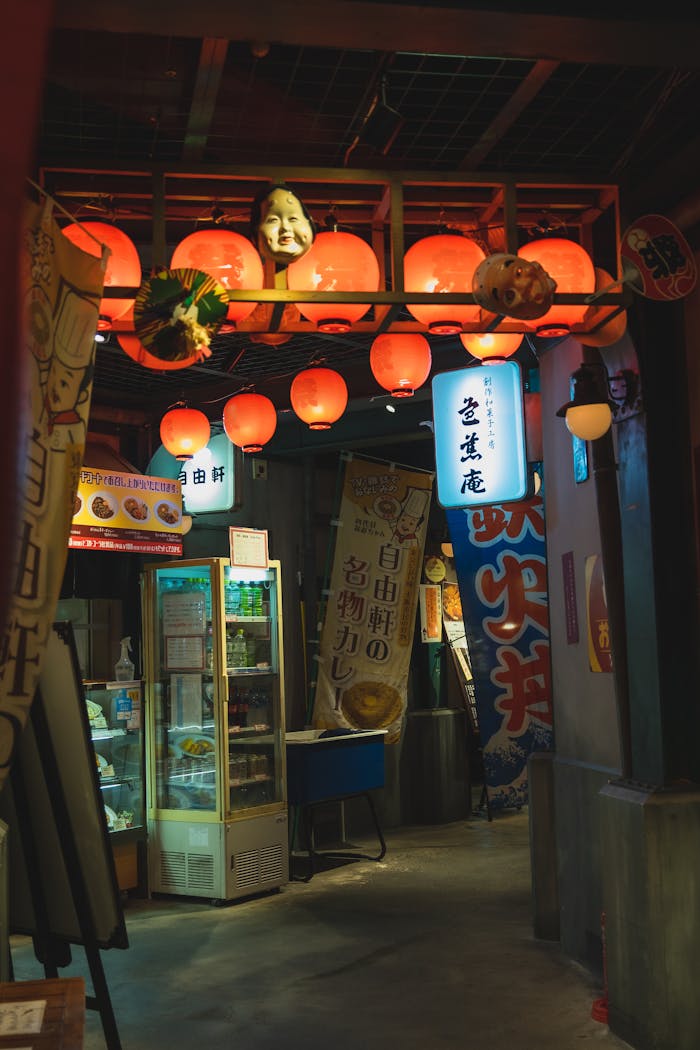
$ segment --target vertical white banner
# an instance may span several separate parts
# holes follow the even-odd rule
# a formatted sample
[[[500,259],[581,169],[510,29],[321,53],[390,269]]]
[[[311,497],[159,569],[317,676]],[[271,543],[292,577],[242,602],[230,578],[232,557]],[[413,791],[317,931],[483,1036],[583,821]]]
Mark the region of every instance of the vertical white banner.
[[[420,578],[434,475],[360,457],[346,459],[341,501],[336,524],[337,532],[331,578],[320,644],[313,718],[315,728],[387,729],[387,744],[399,740],[406,708],[408,673],[415,626]]]

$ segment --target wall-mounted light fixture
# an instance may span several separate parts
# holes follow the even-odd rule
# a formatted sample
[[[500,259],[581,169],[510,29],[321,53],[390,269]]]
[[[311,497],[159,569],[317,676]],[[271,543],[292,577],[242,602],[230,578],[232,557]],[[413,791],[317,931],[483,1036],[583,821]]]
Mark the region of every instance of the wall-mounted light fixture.
[[[612,423],[641,411],[638,374],[627,368],[610,377],[603,364],[583,363],[572,375],[573,387],[573,397],[556,412],[557,416],[564,417],[568,429],[575,436],[585,440],[593,441],[603,436],[609,429]]]

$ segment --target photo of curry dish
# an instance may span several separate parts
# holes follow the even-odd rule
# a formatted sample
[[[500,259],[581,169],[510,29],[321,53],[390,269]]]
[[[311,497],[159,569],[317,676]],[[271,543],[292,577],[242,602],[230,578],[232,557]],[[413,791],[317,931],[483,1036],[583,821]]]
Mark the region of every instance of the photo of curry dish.
[[[156,513],[161,520],[167,524],[172,525],[177,523],[179,519],[179,515],[176,509],[167,503],[159,503],[156,509]]]
[[[442,601],[444,618],[449,620],[458,621],[463,619],[461,600],[459,590],[456,584],[444,584],[443,589]]]
[[[395,688],[385,683],[364,681],[356,683],[344,691],[341,702],[341,708],[346,719],[355,729],[377,729],[387,727],[402,714],[402,697]]]
[[[115,512],[111,504],[101,496],[98,495],[93,498],[91,505],[92,513],[97,517],[101,519],[107,519],[113,517]]]
[[[135,520],[140,521],[145,521],[148,516],[148,506],[143,502],[133,497],[129,497],[124,501],[123,506],[126,513]]]
[[[80,496],[76,494],[73,505],[73,516],[77,515],[80,511],[82,507],[82,500]]]

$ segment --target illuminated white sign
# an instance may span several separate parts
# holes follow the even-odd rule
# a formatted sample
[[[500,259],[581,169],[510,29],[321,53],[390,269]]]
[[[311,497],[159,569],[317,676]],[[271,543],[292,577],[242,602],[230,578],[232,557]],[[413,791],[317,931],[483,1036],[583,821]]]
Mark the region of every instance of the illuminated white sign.
[[[212,437],[206,447],[182,465],[179,477],[181,484],[184,511],[189,514],[204,513],[231,510],[234,500],[234,464],[233,445],[224,433]]]
[[[516,361],[507,361],[486,363],[436,375],[432,382],[432,391],[438,503],[445,508],[463,508],[522,499],[527,493],[527,469],[523,399],[520,368]]]

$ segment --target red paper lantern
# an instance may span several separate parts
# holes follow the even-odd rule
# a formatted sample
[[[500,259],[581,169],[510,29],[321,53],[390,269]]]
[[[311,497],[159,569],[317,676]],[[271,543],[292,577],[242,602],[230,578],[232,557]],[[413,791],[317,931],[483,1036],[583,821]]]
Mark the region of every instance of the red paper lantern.
[[[455,234],[439,234],[424,238],[414,243],[404,255],[404,284],[407,292],[435,293],[464,293],[473,294],[472,280],[475,270],[485,257],[483,250],[472,239]],[[479,305],[424,305],[407,303],[407,309],[415,319],[428,326],[428,330],[434,334],[454,334],[461,331],[463,324],[478,320],[480,315]]]
[[[593,262],[587,252],[578,243],[566,238],[552,237],[530,242],[519,249],[518,256],[538,262],[556,283],[556,294],[591,294],[595,287],[595,271]],[[548,338],[566,336],[573,326],[582,322],[588,308],[586,304],[576,305],[555,305],[535,322],[536,335]]]
[[[183,461],[191,459],[195,454],[207,445],[210,437],[210,424],[205,414],[199,410],[185,407],[176,407],[167,412],[163,417],[160,426],[160,435],[163,446],[178,460]]]
[[[509,333],[488,332],[484,333],[461,333],[459,337],[462,344],[472,356],[481,360],[500,360],[509,358],[514,354],[522,343],[523,337],[522,333]]]
[[[198,269],[210,275],[227,290],[243,289],[247,290],[262,289],[264,280],[263,264],[256,249],[248,239],[234,231],[213,228],[200,230],[185,237],[176,247],[172,256],[170,268]],[[229,302],[226,321],[237,323],[246,319],[256,308],[257,302]]]
[[[141,265],[137,249],[131,239],[122,231],[110,224],[97,221],[88,221],[69,225],[61,231],[70,241],[89,254],[100,258],[102,253],[102,243],[110,249],[105,272],[104,287],[140,287],[142,276]],[[134,299],[102,298],[99,309],[98,329],[102,330],[112,327],[112,322],[124,316],[133,305]]]
[[[606,323],[602,323],[606,317],[614,313],[617,309],[616,305],[598,306],[592,304],[585,314],[583,322],[587,328],[599,326],[594,332],[581,333],[576,336],[584,344],[597,347],[607,347],[618,341],[624,335],[627,325],[627,310],[620,311]],[[606,288],[613,290],[614,281],[611,275],[602,268],[595,267],[595,291],[598,292]]]
[[[277,414],[273,402],[265,396],[257,393],[241,393],[230,398],[226,403],[223,410],[223,424],[225,432],[231,442],[247,453],[258,452],[272,437],[277,427]]]
[[[428,340],[421,334],[387,334],[378,335],[374,340],[370,349],[370,368],[379,385],[390,391],[393,397],[409,397],[414,395],[414,391],[425,382],[429,374],[432,361],[431,349]]]
[[[340,292],[376,292],[379,288],[380,269],[378,261],[371,247],[362,238],[350,233],[339,231],[326,231],[318,234],[308,252],[301,258],[291,263],[287,268],[287,288],[294,291]],[[316,323],[319,331],[328,332],[345,332],[369,310],[370,304],[297,303],[298,310],[306,319]]]
[[[290,398],[292,407],[297,416],[313,430],[327,430],[343,413],[347,405],[348,395],[347,387],[341,375],[333,370],[321,367],[313,367],[299,373],[293,380],[290,390]]]

